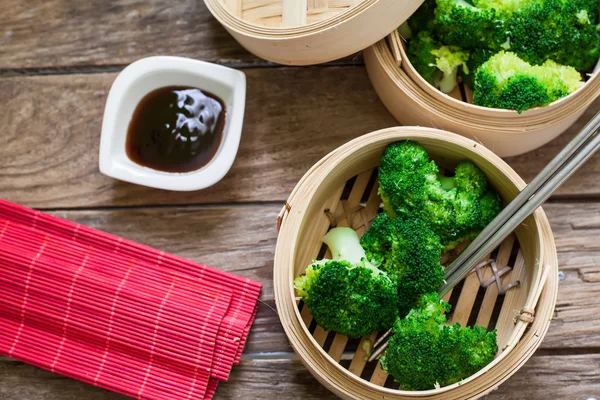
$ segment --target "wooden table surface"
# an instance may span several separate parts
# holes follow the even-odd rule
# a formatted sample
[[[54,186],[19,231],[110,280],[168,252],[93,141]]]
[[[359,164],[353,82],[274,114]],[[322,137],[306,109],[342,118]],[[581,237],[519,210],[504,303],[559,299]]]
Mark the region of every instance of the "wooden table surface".
[[[263,282],[262,304],[239,367],[235,367],[230,381],[219,386],[216,399],[287,399],[334,398],[304,368],[290,348],[274,310],[272,272],[276,236],[275,219],[286,198],[302,174],[327,152],[362,134],[397,124],[380,102],[369,81],[359,55],[326,65],[304,68],[284,67],[261,61],[241,48],[210,15],[201,0],[0,0],[0,197]],[[204,191],[188,193],[165,192],[125,183],[102,176],[98,170],[98,152],[102,115],[107,93],[117,73],[128,63],[150,55],[180,55],[242,69],[248,77],[247,108],[241,147],[233,168],[223,181]],[[600,394],[600,155],[595,156],[544,207],[550,219],[558,247],[561,275],[558,303],[550,331],[540,349],[520,371],[487,398],[492,399],[586,399]],[[0,400],[74,399],[122,399],[118,395],[13,361],[0,358]],[[506,160],[525,179],[531,179],[600,107],[598,100],[574,127],[553,142],[533,152]]]

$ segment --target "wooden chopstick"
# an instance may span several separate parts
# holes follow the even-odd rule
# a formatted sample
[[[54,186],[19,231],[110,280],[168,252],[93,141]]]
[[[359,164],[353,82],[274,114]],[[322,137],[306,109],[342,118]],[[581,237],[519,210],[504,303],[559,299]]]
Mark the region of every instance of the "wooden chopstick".
[[[452,263],[446,270],[446,283],[439,289],[440,298],[447,294],[454,287],[484,258],[493,250],[529,216],[539,207],[573,174],[594,154],[600,149],[600,113],[598,113],[582,130],[532,181],[529,185],[514,198],[500,213]],[[374,361],[384,352],[388,344],[388,339],[392,332],[391,328],[376,341],[373,352],[368,361]]]

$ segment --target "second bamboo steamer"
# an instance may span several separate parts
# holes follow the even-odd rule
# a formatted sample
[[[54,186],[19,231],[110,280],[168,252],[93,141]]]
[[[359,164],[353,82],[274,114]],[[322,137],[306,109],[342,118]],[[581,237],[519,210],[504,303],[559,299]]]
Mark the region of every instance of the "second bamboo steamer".
[[[570,95],[547,106],[527,110],[520,114],[515,111],[495,109],[476,106],[462,100],[460,94],[454,96],[445,94],[433,87],[418,74],[408,59],[404,49],[404,42],[396,30],[385,39],[378,42],[363,53],[369,76],[376,91],[386,107],[400,123],[407,125],[431,126],[451,131],[481,143],[503,158],[522,154],[543,146],[568,129],[600,95],[600,80],[598,66],[584,86]]]

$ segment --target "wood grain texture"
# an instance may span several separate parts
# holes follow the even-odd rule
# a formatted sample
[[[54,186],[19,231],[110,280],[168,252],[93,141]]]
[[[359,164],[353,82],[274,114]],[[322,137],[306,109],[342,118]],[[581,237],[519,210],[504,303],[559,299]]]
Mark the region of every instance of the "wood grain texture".
[[[8,78],[0,80],[0,123],[4,128],[0,150],[0,196],[26,205],[45,208],[72,208],[105,206],[284,201],[302,175],[320,158],[338,146],[367,132],[395,125],[395,121],[379,101],[363,69],[354,67],[251,69],[246,71],[248,80],[248,97],[245,123],[239,154],[232,169],[223,181],[205,191],[186,193],[165,192],[117,181],[101,175],[98,170],[98,151],[102,112],[107,92],[116,74],[104,74]],[[539,151],[507,160],[525,179],[531,179],[600,107],[599,100],[569,132]],[[569,196],[599,196],[600,188],[596,183],[600,167],[600,155],[596,155],[557,193]]]
[[[553,399],[585,399],[600,394],[600,379],[597,372],[600,367],[600,355],[595,354],[587,355],[534,355],[514,376],[484,399],[490,400]],[[279,358],[252,358],[245,356],[240,364],[234,368],[230,380],[219,385],[215,399],[267,399],[280,398],[301,400],[318,398],[324,400],[337,398],[316,381],[293,355]],[[64,400],[84,397],[88,400],[125,400],[125,397],[115,394],[7,359],[0,359],[0,397],[4,400]]]
[[[35,0],[28,2],[17,0],[4,0],[0,14],[0,70],[18,70],[26,68],[50,68],[110,66],[127,64],[140,58],[155,55],[174,55],[227,63],[258,62],[256,58],[242,48],[210,14],[202,0],[183,0],[175,2],[167,2],[159,0],[91,0],[87,1]]]
[[[302,175],[320,158],[338,146],[364,133],[394,125],[395,121],[378,100],[363,69],[349,67],[313,68],[255,69],[247,70],[248,94],[245,122],[239,153],[232,169],[223,181],[204,191],[187,193],[165,192],[125,183],[101,175],[98,170],[98,152],[102,115],[107,92],[116,74],[74,75],[0,79],[0,125],[4,127],[0,149],[0,196],[30,206],[52,208],[161,204],[195,204],[199,203],[284,201]]]
[[[558,249],[559,267],[564,274],[564,280],[559,283],[559,294],[554,317],[549,332],[542,345],[546,348],[577,347],[600,348],[600,304],[598,300],[600,296],[600,236],[600,203],[581,204],[549,204],[544,207],[549,216]]]

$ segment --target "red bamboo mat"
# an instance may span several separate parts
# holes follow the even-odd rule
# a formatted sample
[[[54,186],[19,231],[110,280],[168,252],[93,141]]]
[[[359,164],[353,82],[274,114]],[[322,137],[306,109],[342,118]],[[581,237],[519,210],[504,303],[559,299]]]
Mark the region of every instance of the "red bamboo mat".
[[[261,285],[257,282],[230,274],[118,237],[14,204],[0,199],[0,353],[49,370],[137,398],[159,399],[188,398],[211,398],[217,386],[217,379],[227,380],[232,364],[238,363],[256,312]]]

